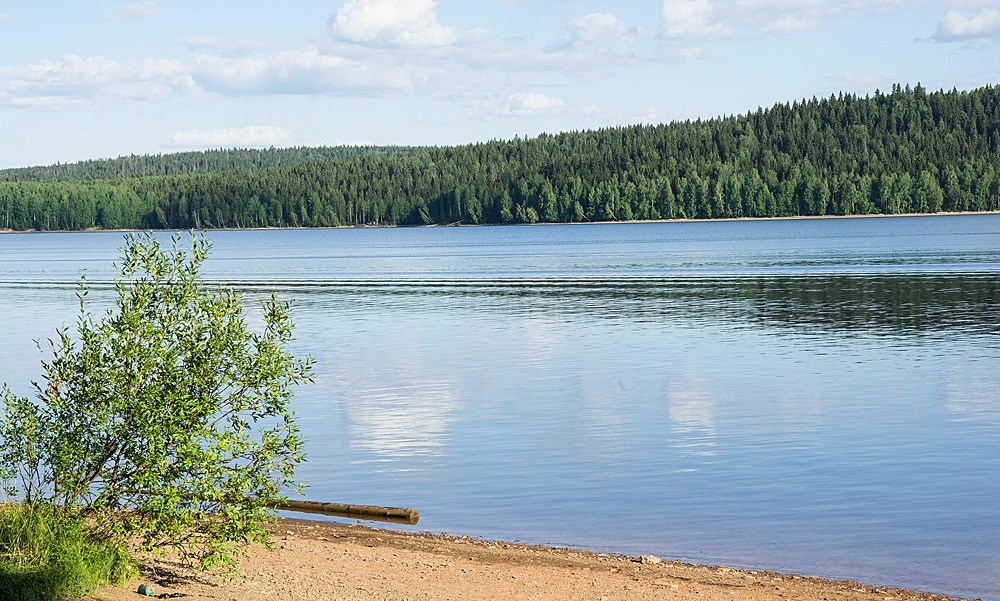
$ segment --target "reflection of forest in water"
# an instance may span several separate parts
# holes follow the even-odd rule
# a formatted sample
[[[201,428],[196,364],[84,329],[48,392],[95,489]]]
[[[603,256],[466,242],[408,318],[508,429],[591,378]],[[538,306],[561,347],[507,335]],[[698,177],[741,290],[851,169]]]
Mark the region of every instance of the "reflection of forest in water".
[[[308,312],[313,305],[327,306],[336,311],[438,310],[444,307],[512,315],[541,314],[554,317],[647,321],[677,320],[690,325],[785,328],[804,333],[933,336],[995,334],[1000,332],[1000,276],[995,274],[845,275],[813,275],[787,275],[760,277],[683,278],[508,280],[412,280],[345,281],[316,284],[279,284],[274,288],[295,298],[300,309]],[[241,284],[240,288],[261,292],[261,287]]]
[[[757,326],[792,329],[804,333],[944,336],[957,333],[968,335],[1000,333],[1000,273],[954,274],[827,275],[812,273],[800,275],[726,277],[531,279],[344,280],[312,282],[223,282],[256,297],[276,292],[282,298],[293,299],[299,311],[321,310],[348,313],[391,310],[436,311],[445,308],[488,311],[508,315],[542,314],[553,317],[648,321],[678,320],[690,325]],[[42,282],[0,283],[5,298],[13,304],[30,307],[37,302],[64,300],[69,304],[77,290],[75,284]],[[93,301],[99,306],[110,303],[111,288],[108,282],[92,282]]]

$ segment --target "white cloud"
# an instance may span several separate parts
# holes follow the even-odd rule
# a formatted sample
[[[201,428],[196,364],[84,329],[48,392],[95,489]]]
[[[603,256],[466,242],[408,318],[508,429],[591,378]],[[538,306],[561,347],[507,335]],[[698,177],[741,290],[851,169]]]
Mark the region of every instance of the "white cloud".
[[[242,40],[230,40],[222,39],[210,36],[188,36],[181,40],[182,44],[192,51],[212,52],[216,52],[226,56],[233,56],[246,54],[264,49],[264,44],[259,42]]]
[[[771,33],[782,34],[796,34],[801,33],[815,29],[817,20],[808,18],[803,18],[787,15],[777,19],[765,27],[764,31]]]
[[[435,11],[437,0],[351,0],[338,9],[328,22],[330,33],[336,38],[351,42],[376,45],[431,47],[451,46],[482,35],[485,31],[477,29],[465,34],[458,30],[441,24]]]
[[[855,0],[847,4],[845,12],[849,14],[888,15],[897,14],[911,10],[918,9],[927,4],[927,0]],[[835,6],[835,2],[828,3]]]
[[[658,110],[654,107],[646,107],[639,112],[631,115],[625,120],[628,124],[655,124],[663,122],[664,120],[660,115]]]
[[[775,34],[792,34],[817,29],[821,19],[838,18],[856,18],[863,15],[876,16],[890,15],[918,9],[927,4],[929,0],[663,0],[663,36],[672,39],[715,36],[737,33],[742,29],[757,30]]]
[[[777,14],[808,16],[886,15],[919,8],[923,5],[927,4],[927,0],[764,0],[736,0],[731,5],[732,13],[744,17],[750,17],[754,15],[768,16]]]
[[[240,128],[219,128],[208,130],[191,130],[172,133],[162,145],[166,147],[195,148],[213,148],[286,146],[292,144],[295,139],[295,132],[283,128],[267,126],[249,126]]]
[[[703,48],[691,47],[693,48],[681,48],[676,51],[676,56],[685,62],[693,62],[703,58],[706,52]]]
[[[778,13],[790,14],[795,13],[805,14],[817,11],[822,8],[826,2],[823,0],[735,0],[732,4],[733,11],[741,13],[765,13],[771,15]],[[843,4],[842,1],[837,4]]]
[[[530,93],[514,93],[508,99],[505,114],[513,116],[548,116],[562,113],[566,111],[567,105],[564,100],[546,95]]]
[[[141,62],[122,62],[100,57],[83,58],[76,55],[67,55],[55,61],[44,60],[39,63],[16,67],[0,67],[0,103],[12,106],[58,109],[90,106],[102,99],[150,99],[162,97],[174,90],[190,89],[191,83],[179,62],[166,60],[149,60]]]
[[[967,16],[956,11],[950,11],[943,16],[938,23],[936,31],[932,39],[938,42],[946,43],[981,38],[1000,38],[1000,10],[992,9],[984,9],[972,16]]]
[[[599,41],[629,39],[633,39],[640,34],[639,30],[631,27],[611,13],[593,13],[574,20],[569,23],[568,29],[570,36],[570,41],[573,45],[594,43]]]
[[[274,56],[257,58],[201,57],[193,65],[192,78],[202,89],[232,96],[279,94],[325,94],[368,95],[389,93],[412,88],[412,75],[397,67],[387,66],[376,68],[338,56],[324,53],[314,46],[305,49],[282,52]]]
[[[132,19],[147,18],[159,16],[160,6],[157,2],[138,2],[134,3],[130,3],[119,6],[116,18],[123,19]]]
[[[698,37],[707,36],[725,35],[731,31],[729,27],[717,20],[717,12],[716,5],[709,0],[664,0],[662,6],[662,31],[665,37],[670,38]]]
[[[888,89],[896,81],[867,73],[861,73],[847,72],[830,78],[836,85],[836,87],[845,92],[853,92],[865,95],[876,89]]]
[[[353,97],[385,97],[414,92],[464,104],[488,97],[489,115],[540,115],[562,113],[585,114],[588,109],[578,104],[567,106],[560,99],[537,95],[516,94],[537,85],[556,86],[605,76],[652,55],[649,36],[611,13],[585,14],[564,24],[565,44],[560,48],[533,48],[523,41],[484,40],[478,30],[461,31],[440,24],[434,0],[349,0],[329,19],[330,31],[342,42],[274,51],[261,42],[192,35],[178,40],[194,54],[181,60],[120,61],[101,57],[67,56],[56,60],[0,69],[0,105],[51,109],[92,108],[141,99],[160,101],[177,97],[210,94],[231,97],[290,95]]]
[[[416,75],[403,67],[387,65],[376,68],[309,47],[262,57],[201,56],[191,61],[156,59],[126,62],[99,57],[68,55],[56,60],[15,67],[0,67],[0,105],[54,109],[90,107],[108,102],[134,99],[161,100],[175,94],[212,92],[228,96],[266,95],[270,94],[367,96],[393,94],[413,88]]]
[[[642,51],[643,31],[639,28],[633,27],[610,13],[592,13],[573,20],[563,26],[566,35],[562,40],[543,49],[541,53],[529,51],[518,57],[508,56],[501,52],[486,52],[483,58],[488,68],[507,70],[522,70],[526,67],[535,70],[550,70],[557,74],[592,77],[596,73],[607,73],[622,65],[622,61],[635,59]]]

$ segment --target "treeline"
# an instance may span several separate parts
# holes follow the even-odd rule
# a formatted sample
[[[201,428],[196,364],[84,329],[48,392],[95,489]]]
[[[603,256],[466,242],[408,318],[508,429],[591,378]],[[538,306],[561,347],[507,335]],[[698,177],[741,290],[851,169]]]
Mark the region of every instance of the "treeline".
[[[0,170],[0,181],[16,182],[84,179],[137,178],[153,176],[257,170],[332,160],[340,160],[369,155],[385,156],[412,151],[415,147],[395,146],[386,147],[368,146],[339,146],[335,147],[306,147],[251,149],[240,148],[185,152],[162,155],[133,155],[111,159],[98,159],[71,163]]]
[[[847,94],[778,105],[739,116],[662,125],[613,128],[443,148],[416,148],[253,169],[233,169],[194,174],[0,182],[0,225],[15,229],[292,227],[367,224],[493,223],[565,222],[673,218],[719,218],[997,210],[1000,193],[1000,88],[990,86],[971,91],[928,92],[918,85],[862,98]]]

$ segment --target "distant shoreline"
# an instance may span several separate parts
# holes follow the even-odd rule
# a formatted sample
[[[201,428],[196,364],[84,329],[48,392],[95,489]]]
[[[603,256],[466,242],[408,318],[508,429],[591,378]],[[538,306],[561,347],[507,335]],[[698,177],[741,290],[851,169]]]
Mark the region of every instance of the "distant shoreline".
[[[518,223],[501,223],[467,224],[463,223],[414,225],[355,225],[300,227],[262,227],[202,228],[142,229],[111,229],[89,228],[78,230],[16,230],[0,228],[0,234],[94,233],[133,233],[151,231],[159,232],[214,231],[285,231],[308,230],[373,229],[391,229],[507,226],[544,226],[673,223],[742,222],[765,221],[815,220],[917,217],[992,215],[1000,215],[1000,210],[992,211],[970,211],[923,213],[877,214],[824,215],[712,218],[598,221]]]

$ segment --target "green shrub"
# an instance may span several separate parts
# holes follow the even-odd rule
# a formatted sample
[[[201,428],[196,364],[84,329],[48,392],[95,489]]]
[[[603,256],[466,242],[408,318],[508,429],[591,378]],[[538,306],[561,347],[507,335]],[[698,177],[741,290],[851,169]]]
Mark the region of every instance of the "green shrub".
[[[201,267],[210,246],[203,236],[192,236],[190,252],[180,249],[180,238],[175,236],[172,250],[163,248],[151,234],[127,236],[116,284],[117,305],[97,319],[87,311],[85,281],[79,294],[81,313],[72,336],[65,328],[51,344],[52,358],[42,362],[44,384],[35,384],[35,399],[16,397],[5,384],[0,391],[0,482],[8,498],[37,507],[48,506],[66,509],[68,522],[57,520],[53,526],[80,528],[77,515],[85,515],[88,532],[120,549],[132,544],[136,553],[172,548],[183,559],[204,569],[230,570],[250,542],[271,543],[266,525],[287,490],[295,488],[294,469],[304,459],[303,442],[290,407],[293,385],[311,380],[311,359],[298,359],[285,349],[292,336],[289,304],[273,298],[260,304],[261,327],[248,327],[240,295],[225,288],[212,289],[202,281]]]

